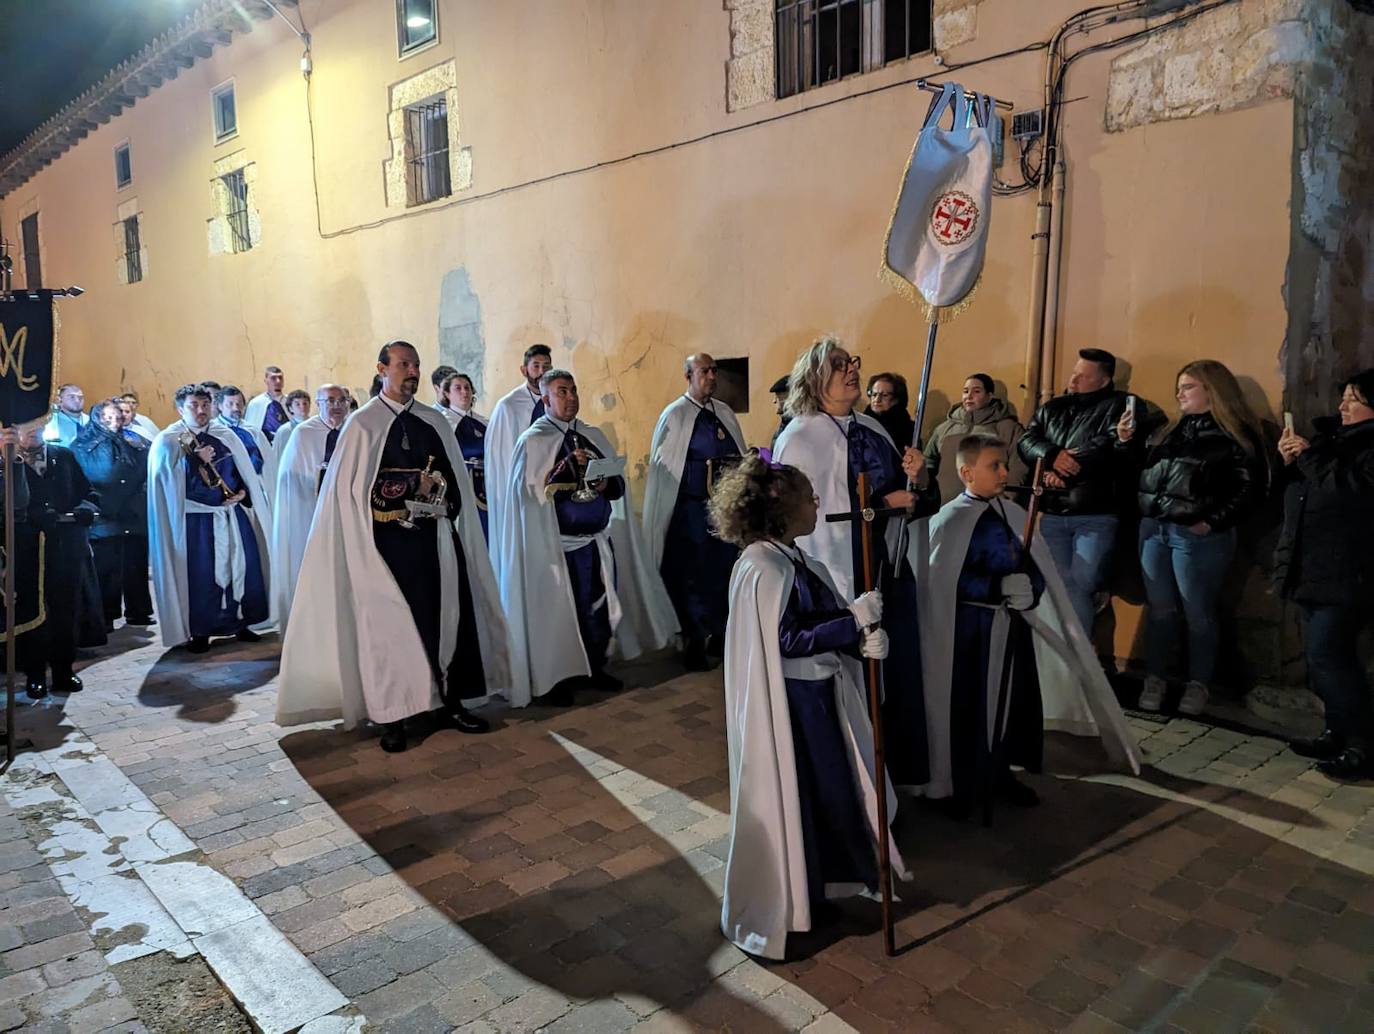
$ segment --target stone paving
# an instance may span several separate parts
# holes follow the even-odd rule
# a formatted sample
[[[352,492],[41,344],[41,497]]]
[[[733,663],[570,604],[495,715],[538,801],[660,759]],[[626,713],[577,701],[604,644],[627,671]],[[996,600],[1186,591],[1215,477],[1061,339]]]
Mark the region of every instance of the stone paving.
[[[84,673],[87,692],[24,711],[25,728],[46,749],[88,737],[194,844],[195,857],[229,878],[375,1029],[391,1031],[1019,1031],[1372,1031],[1374,1020],[1374,785],[1335,785],[1276,740],[1183,720],[1133,720],[1151,764],[1139,779],[1103,771],[1093,743],[1051,737],[1038,810],[999,813],[991,831],[905,803],[897,838],[915,878],[900,891],[896,959],[883,957],[873,902],[851,901],[823,932],[793,939],[791,962],[762,966],[723,941],[717,928],[729,809],[719,672],[684,676],[668,661],[629,668],[626,692],[565,711],[496,712],[498,730],[480,739],[436,731],[403,755],[385,756],[369,735],[319,727],[282,731],[271,722],[277,644],[216,647],[205,659],[161,650],[156,640],[124,628]],[[147,1022],[71,912],[24,822],[0,811],[0,1029],[139,1030]]]

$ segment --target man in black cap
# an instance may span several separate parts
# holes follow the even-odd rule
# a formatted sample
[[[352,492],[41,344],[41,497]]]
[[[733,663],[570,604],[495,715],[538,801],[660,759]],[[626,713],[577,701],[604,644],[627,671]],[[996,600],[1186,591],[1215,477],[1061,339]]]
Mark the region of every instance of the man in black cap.
[[[774,397],[775,412],[779,417],[779,425],[771,439],[770,447],[775,446],[779,435],[787,425],[790,419],[784,412],[784,405],[790,388],[789,375],[784,375],[774,382],[770,390]]]

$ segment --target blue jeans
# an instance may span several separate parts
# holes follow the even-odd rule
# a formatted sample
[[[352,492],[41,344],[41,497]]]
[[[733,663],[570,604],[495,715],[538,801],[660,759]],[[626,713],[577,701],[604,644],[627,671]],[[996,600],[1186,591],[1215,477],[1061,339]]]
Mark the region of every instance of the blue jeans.
[[[1064,582],[1075,613],[1087,636],[1091,639],[1095,613],[1093,597],[1106,585],[1108,563],[1116,537],[1118,518],[1113,514],[1093,515],[1060,515],[1046,514],[1041,518],[1040,533]]]
[[[1146,518],[1141,521],[1139,537],[1141,563],[1147,597],[1146,667],[1148,674],[1164,678],[1174,673],[1179,645],[1186,639],[1188,655],[1187,678],[1210,686],[1215,671],[1219,636],[1217,601],[1236,549],[1235,529],[1198,535],[1183,525]]]
[[[1358,641],[1364,616],[1354,607],[1304,604],[1302,608],[1305,627],[1305,652],[1311,689],[1324,703],[1326,714],[1326,726],[1345,737],[1348,742],[1368,746],[1371,729],[1370,687],[1358,654]]]

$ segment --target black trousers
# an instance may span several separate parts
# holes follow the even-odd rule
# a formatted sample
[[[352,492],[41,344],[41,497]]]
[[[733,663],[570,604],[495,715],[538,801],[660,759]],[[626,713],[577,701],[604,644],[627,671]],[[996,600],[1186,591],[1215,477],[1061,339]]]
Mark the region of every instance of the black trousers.
[[[147,621],[153,613],[149,589],[148,547],[146,537],[129,535],[96,539],[91,542],[101,592],[103,613],[106,622],[112,622],[121,616],[133,621]]]

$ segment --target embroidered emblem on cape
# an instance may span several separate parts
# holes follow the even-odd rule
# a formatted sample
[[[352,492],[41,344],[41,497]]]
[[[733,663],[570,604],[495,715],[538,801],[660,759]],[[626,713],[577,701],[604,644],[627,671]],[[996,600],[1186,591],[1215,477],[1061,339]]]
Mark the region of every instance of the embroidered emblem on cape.
[[[977,230],[980,212],[972,196],[963,191],[952,190],[941,194],[933,204],[930,222],[935,242],[947,246],[954,246],[964,241]]]

